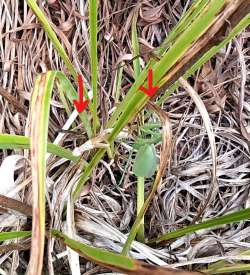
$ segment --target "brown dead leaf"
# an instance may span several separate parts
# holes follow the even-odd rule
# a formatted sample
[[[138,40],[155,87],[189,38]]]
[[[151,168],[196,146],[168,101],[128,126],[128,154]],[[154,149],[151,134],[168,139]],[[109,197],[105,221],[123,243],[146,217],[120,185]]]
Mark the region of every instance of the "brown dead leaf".
[[[27,216],[32,216],[32,207],[26,204],[15,199],[10,198],[2,195],[0,195],[0,206],[2,207],[11,209],[21,213]]]
[[[211,149],[212,163],[213,163],[212,172],[211,186],[209,192],[205,201],[201,206],[198,215],[194,218],[193,222],[197,221],[200,218],[208,204],[214,199],[214,195],[212,194],[216,194],[215,189],[219,188],[218,187],[217,178],[217,156],[215,138],[211,121],[209,117],[209,115],[204,104],[202,100],[199,96],[198,94],[187,81],[182,78],[179,79],[179,80],[184,89],[188,92],[190,97],[191,97],[199,111],[203,120],[208,136],[209,141]]]
[[[156,7],[148,6],[150,5],[145,6],[145,5],[140,8],[139,12],[140,16],[143,20],[144,21],[148,23],[155,23],[156,21],[160,22],[162,20],[158,20],[161,18],[163,6],[166,4],[164,3]]]
[[[25,107],[12,95],[5,89],[3,89],[0,85],[0,96],[1,96],[7,100],[11,105],[15,107],[15,109],[22,113],[22,114],[27,115],[27,111]]]
[[[204,98],[203,99],[203,103],[205,104],[206,108],[209,113],[215,113],[223,110],[224,109],[227,97],[227,94],[225,90],[222,85],[219,89],[215,88],[215,84],[216,85],[218,81],[218,77],[216,74],[214,69],[212,68],[211,61],[208,61],[208,62],[204,64],[199,75],[196,83],[197,91],[199,94],[203,94]]]

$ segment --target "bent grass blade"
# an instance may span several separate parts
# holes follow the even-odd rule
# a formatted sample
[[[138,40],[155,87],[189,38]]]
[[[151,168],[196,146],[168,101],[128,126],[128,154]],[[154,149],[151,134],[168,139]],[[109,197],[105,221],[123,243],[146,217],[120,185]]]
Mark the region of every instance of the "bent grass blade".
[[[30,138],[28,137],[16,135],[4,134],[0,134],[0,149],[30,149]],[[76,163],[80,160],[80,157],[78,157],[74,156],[72,152],[69,150],[57,145],[51,144],[53,143],[48,143],[47,146],[47,152],[55,155],[62,158],[72,161]]]
[[[39,7],[36,0],[26,0],[26,1],[28,5],[36,15],[43,27],[50,40],[60,56],[63,60],[69,71],[72,76],[74,77],[75,81],[77,81],[77,73],[67,54],[53,29],[52,29],[51,25],[44,14],[44,13]]]
[[[149,244],[154,243],[158,244],[165,241],[183,236],[189,234],[196,232],[203,229],[211,228],[224,225],[242,221],[243,220],[249,220],[250,218],[250,208],[246,208],[248,209],[241,210],[234,213],[215,218],[207,220],[207,221],[197,224],[190,225],[181,229],[176,230],[176,231],[165,234],[155,239],[151,240],[148,242]]]
[[[81,255],[82,257],[99,265],[111,269],[111,270],[133,275],[142,275],[146,274],[159,275],[198,275],[202,273],[196,272],[181,271],[176,269],[172,269],[155,266],[149,265],[122,255],[89,246],[83,243],[81,243],[56,230],[52,230],[52,236],[58,239]]]

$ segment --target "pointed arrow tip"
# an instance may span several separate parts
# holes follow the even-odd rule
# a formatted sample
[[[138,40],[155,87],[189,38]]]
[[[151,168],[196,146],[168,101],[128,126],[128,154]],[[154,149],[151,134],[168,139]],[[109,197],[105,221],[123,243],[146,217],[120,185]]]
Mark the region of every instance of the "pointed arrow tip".
[[[148,82],[148,88],[144,87],[145,86],[140,86],[139,90],[141,91],[150,97],[154,96],[155,92],[156,93],[159,88],[158,86],[153,86],[153,71],[151,67],[148,71],[148,78],[147,76]]]
[[[75,107],[78,112],[78,113],[82,113],[85,109],[87,106],[89,102],[88,100],[82,101],[82,102],[77,100],[73,100],[73,103]]]

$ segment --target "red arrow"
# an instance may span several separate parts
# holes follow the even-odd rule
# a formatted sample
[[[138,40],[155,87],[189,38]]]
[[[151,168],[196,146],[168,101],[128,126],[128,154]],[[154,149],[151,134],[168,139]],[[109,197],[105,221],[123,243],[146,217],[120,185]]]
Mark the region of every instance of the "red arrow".
[[[73,103],[79,114],[80,113],[84,111],[84,110],[87,106],[89,102],[89,101],[84,99],[83,96],[83,89],[84,85],[83,83],[83,79],[82,75],[79,74],[78,77],[79,96],[79,100],[73,100]]]
[[[146,94],[150,97],[151,97],[156,93],[159,88],[158,86],[153,86],[153,73],[152,69],[149,69],[148,74],[148,88],[143,87],[145,86],[140,86],[139,90]]]

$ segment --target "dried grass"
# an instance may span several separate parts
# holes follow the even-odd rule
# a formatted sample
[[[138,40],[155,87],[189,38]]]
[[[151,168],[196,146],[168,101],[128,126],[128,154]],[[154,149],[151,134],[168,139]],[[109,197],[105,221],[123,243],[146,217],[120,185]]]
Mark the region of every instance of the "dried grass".
[[[206,106],[214,134],[217,154],[217,188],[213,189],[213,200],[205,207],[202,215],[203,219],[218,216],[243,207],[250,207],[250,151],[249,147],[250,117],[250,89],[249,85],[250,31],[246,30],[214,58],[192,79],[194,88]],[[212,167],[211,149],[202,116],[186,92],[180,88],[161,106],[170,119],[174,135],[172,157],[167,175],[163,178],[145,221],[146,234],[149,238],[181,227],[190,223],[199,215],[200,207],[205,201],[211,185]],[[15,1],[1,0],[0,5],[0,100],[0,132],[26,135],[29,128],[27,114],[31,92],[36,75],[49,69],[66,71],[65,66],[44,34],[31,11],[23,1]],[[133,79],[131,39],[131,27],[133,15],[138,10],[138,29],[141,45],[140,63],[146,62],[148,53],[147,48],[158,46],[178,20],[191,1],[172,1],[144,1],[138,6],[136,1],[101,1],[99,15],[100,30],[99,37],[99,99],[100,103],[99,114],[103,123],[107,122],[107,117],[116,104],[115,87],[118,67],[124,65],[122,86],[120,96],[124,96]],[[129,126],[129,136],[117,145],[115,160],[104,159],[92,176],[91,182],[83,190],[81,199],[75,206],[75,215],[76,228],[83,241],[96,246],[120,252],[130,229],[131,221],[135,219],[136,183],[132,173],[132,146],[138,133],[137,120]],[[235,260],[234,252],[239,249],[249,249],[250,227],[246,221],[235,225],[230,225],[181,238],[161,248],[151,248],[137,242],[132,243],[132,257],[161,265],[172,264],[176,267],[193,264],[204,264],[222,259]],[[87,77],[90,73],[86,5],[84,1],[42,1],[46,13],[74,64]],[[63,214],[63,208],[68,199],[72,185],[79,176],[81,169],[77,166],[51,156],[48,160],[47,188],[48,228],[63,228],[65,221]],[[4,244],[1,248],[0,263],[2,270],[20,273],[27,269],[27,252],[22,252],[22,246],[27,250],[27,243],[19,243],[11,249]],[[49,240],[46,255],[48,268],[51,274],[68,274],[70,268],[67,257],[59,257],[64,248],[53,240]],[[54,141],[67,122],[68,118],[55,94],[52,101],[49,134],[50,141]],[[31,205],[30,165],[23,162],[16,172],[15,183],[19,188],[19,199],[26,205]],[[16,214],[0,214],[0,225],[1,231],[24,228],[30,228],[30,220]],[[60,143],[73,150],[88,141],[85,132],[79,136],[64,134],[60,136]],[[81,270],[86,272],[94,268],[93,264],[81,261]],[[12,152],[4,149],[0,154],[1,162]],[[150,189],[152,181],[147,179],[145,187],[147,193]],[[16,154],[29,155],[25,150],[15,150]],[[90,151],[83,153],[86,160],[90,157]],[[54,254],[58,254],[58,259],[54,259]],[[160,146],[156,145],[158,155]],[[81,126],[71,130],[80,130]],[[68,216],[68,224],[72,217]],[[14,254],[12,249],[18,249]]]

